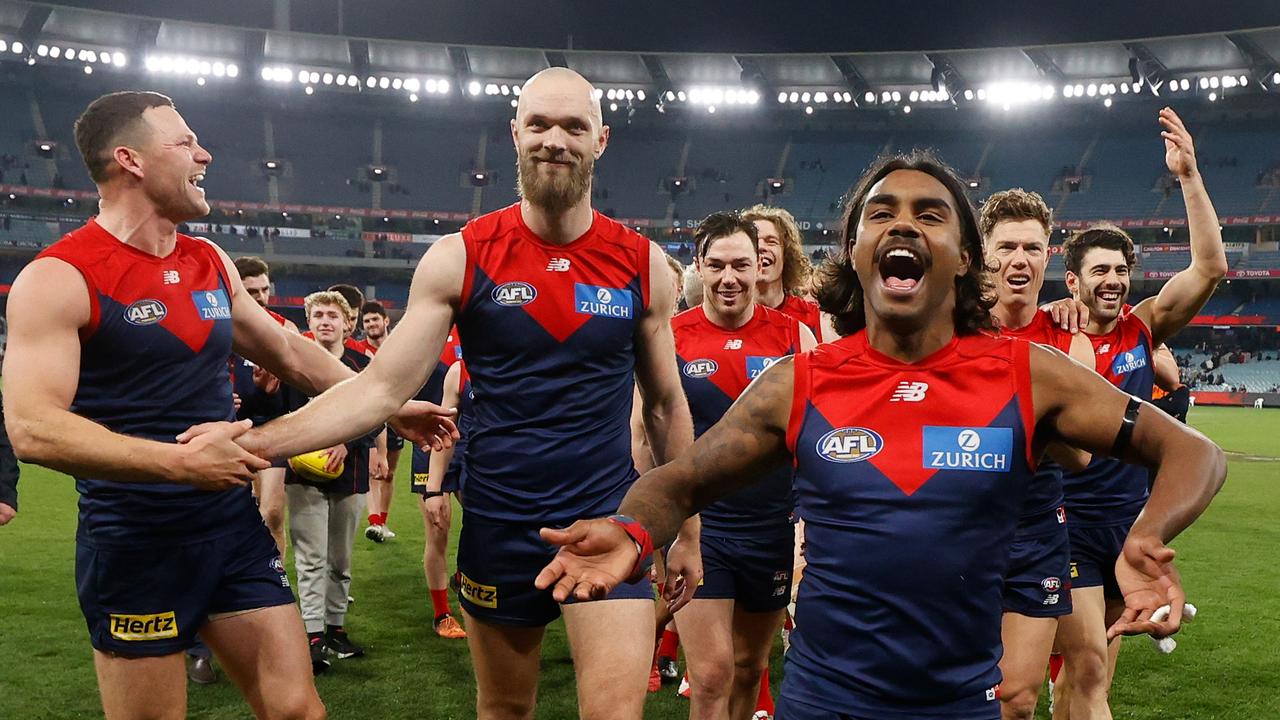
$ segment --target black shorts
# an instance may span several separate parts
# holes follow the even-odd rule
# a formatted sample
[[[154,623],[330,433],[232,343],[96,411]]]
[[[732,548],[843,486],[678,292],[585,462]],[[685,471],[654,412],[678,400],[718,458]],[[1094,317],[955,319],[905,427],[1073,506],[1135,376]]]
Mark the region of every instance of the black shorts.
[[[460,605],[472,616],[491,623],[529,627],[545,626],[559,617],[561,609],[549,590],[537,590],[533,580],[555,556],[556,550],[539,536],[540,524],[496,521],[477,517],[464,510],[457,554],[456,586]],[[654,598],[652,582],[646,577],[635,583],[624,583],[613,590],[605,600]]]
[[[1044,517],[1019,529],[1013,540],[1003,588],[1003,606],[1005,611],[1031,617],[1060,617],[1070,614],[1072,610],[1070,591],[1072,584],[1069,575],[1071,557],[1069,537],[1063,507],[1046,512]]]
[[[421,495],[426,492],[429,473],[429,467],[430,453],[413,445],[411,459],[411,479],[410,488],[413,493]],[[446,472],[440,489],[444,492],[457,493],[459,488],[458,479],[456,474]]]
[[[76,580],[78,596],[94,649],[126,656],[160,656],[180,652],[193,645],[198,630],[211,615],[294,603],[294,597],[274,540],[258,516],[236,531],[208,540],[174,545],[94,546],[78,541],[76,552]]]
[[[1115,574],[1116,563],[1121,554],[1131,523],[1094,527],[1076,527],[1068,524],[1071,549],[1070,578],[1072,587],[1077,588],[1102,586],[1105,597],[1116,599],[1122,598]]]
[[[403,439],[389,426],[386,427],[386,439],[388,452],[401,451],[405,443]]]
[[[694,595],[694,599],[732,599],[747,612],[773,612],[784,608],[790,603],[794,558],[794,528],[788,524],[785,533],[779,533],[767,538],[742,539],[708,535],[705,530],[700,538],[704,576]]]

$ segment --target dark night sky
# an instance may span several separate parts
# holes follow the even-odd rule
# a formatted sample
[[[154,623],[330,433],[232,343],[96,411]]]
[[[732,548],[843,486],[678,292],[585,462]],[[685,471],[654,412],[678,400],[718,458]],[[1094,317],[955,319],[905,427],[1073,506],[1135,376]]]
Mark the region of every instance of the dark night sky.
[[[515,0],[292,0],[290,29],[309,32],[475,45],[641,51],[742,52],[855,52],[945,49],[1099,41],[1280,26],[1280,3],[1275,0],[1241,0],[1207,3],[1200,0],[1081,0],[1066,2],[987,0],[915,0],[772,2],[697,0],[689,2],[551,0],[538,3]],[[169,0],[57,0],[57,4],[168,18],[256,27],[271,27],[274,0],[217,0],[213,2],[173,2]]]

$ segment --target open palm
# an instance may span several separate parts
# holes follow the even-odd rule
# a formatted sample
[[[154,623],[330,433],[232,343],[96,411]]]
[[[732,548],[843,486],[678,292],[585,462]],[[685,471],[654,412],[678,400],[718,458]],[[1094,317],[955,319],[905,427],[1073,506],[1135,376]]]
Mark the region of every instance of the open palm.
[[[1193,177],[1198,172],[1196,161],[1193,140],[1179,116],[1169,107],[1160,110],[1159,121],[1163,129],[1161,133],[1166,149],[1165,159],[1168,170],[1179,178]]]
[[[1108,630],[1108,639],[1120,635],[1148,634],[1158,638],[1174,634],[1179,630],[1185,601],[1185,595],[1179,574],[1173,564],[1174,551],[1153,538],[1131,538],[1126,541],[1121,557],[1116,562],[1116,578],[1124,599],[1125,609],[1122,615]],[[1152,617],[1159,607],[1169,605],[1170,611],[1167,620],[1156,621]]]

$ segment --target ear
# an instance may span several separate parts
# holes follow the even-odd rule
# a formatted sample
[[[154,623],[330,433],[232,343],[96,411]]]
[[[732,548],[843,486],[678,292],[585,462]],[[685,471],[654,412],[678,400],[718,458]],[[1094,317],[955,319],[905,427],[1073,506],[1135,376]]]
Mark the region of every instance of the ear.
[[[113,149],[112,157],[113,161],[121,167],[127,173],[133,176],[139,180],[143,178],[142,160],[136,151],[126,146],[118,146]]]
[[[513,117],[510,122],[510,128],[513,145],[518,151],[519,147],[517,128],[517,120]]]
[[[1074,272],[1067,270],[1065,274],[1065,280],[1067,287],[1073,298],[1079,298],[1079,278]]]
[[[956,277],[962,277],[968,274],[970,262],[970,254],[968,250],[962,247],[960,251],[960,264],[955,273]]]
[[[599,138],[598,138],[594,152],[594,156],[598,160],[604,153],[608,143],[610,135],[610,127],[607,125],[602,125]]]

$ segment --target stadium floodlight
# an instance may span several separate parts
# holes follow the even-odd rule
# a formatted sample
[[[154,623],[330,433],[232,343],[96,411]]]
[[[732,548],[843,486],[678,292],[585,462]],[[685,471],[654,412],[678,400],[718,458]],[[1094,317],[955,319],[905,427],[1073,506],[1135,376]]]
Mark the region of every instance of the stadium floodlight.
[[[482,87],[481,83],[475,80],[473,80],[468,83],[468,91],[471,96],[478,96],[482,91]],[[597,94],[599,91],[597,88]]]
[[[681,102],[685,102],[688,97],[685,91],[682,90],[677,92],[677,99]]]
[[[912,109],[910,105],[904,105],[902,109],[903,113],[906,114],[910,114]]]
[[[117,67],[123,67],[127,64],[127,59],[123,52],[116,51],[111,54],[111,63]],[[238,75],[238,68],[237,73]]]
[[[804,103],[809,103],[812,97],[809,92],[804,92],[800,94],[800,101]]]
[[[15,40],[10,45],[10,51],[15,54],[22,54],[24,47],[23,42]]]
[[[1209,88],[1209,78],[1203,76],[1199,78],[1198,84],[1200,89],[1204,90]]]
[[[1123,94],[1128,94],[1130,90],[1129,82],[1122,82],[1119,88],[1122,95]]]
[[[616,102],[610,102],[609,107],[610,111],[614,111],[615,113],[618,109],[618,106]]]
[[[47,57],[49,54],[49,47],[44,44],[39,44],[36,50],[36,54],[42,57]]]
[[[437,81],[436,92],[443,95],[447,94],[451,91],[451,86],[448,80],[444,79],[440,79]]]
[[[395,90],[399,90],[403,88],[403,80],[400,78],[394,78],[391,82],[391,88]]]
[[[377,84],[377,80],[378,80],[376,76],[369,76],[366,80],[366,87],[370,88],[374,88]]]
[[[896,90],[891,93],[891,97],[894,102],[901,102],[901,93]]]
[[[409,97],[410,102],[416,103],[419,99],[419,96],[415,93],[411,93],[410,92]]]
[[[226,67],[226,76],[229,78],[237,78],[239,74],[239,69],[237,65],[233,63],[228,63]]]
[[[1219,88],[1220,84],[1220,79],[1216,76],[1211,76],[1209,79],[1209,87],[1215,89]]]
[[[635,99],[635,94],[633,90],[627,89],[625,92],[625,96],[626,100],[631,101]]]
[[[613,88],[610,88],[606,91],[605,96],[608,100],[612,101],[617,99],[617,90]]]
[[[786,92],[780,91],[777,97],[778,103],[783,104],[787,103],[788,96]]]
[[[514,109],[514,108],[518,108],[519,101],[517,100],[518,99],[512,98],[510,102],[510,106]]]
[[[83,70],[85,74],[90,75],[93,73],[93,67],[90,65],[86,64],[83,68]]]
[[[307,95],[311,95],[314,93],[314,89],[311,85],[307,85],[304,89],[305,94]]]
[[[1111,98],[1107,97],[1103,102],[1104,107],[1108,108],[1112,107],[1113,102]]]
[[[55,45],[49,48],[48,53],[49,57],[56,59],[60,58],[62,51],[60,47]]]
[[[378,87],[381,89],[387,89],[391,87],[392,83],[391,78],[384,76],[379,78],[378,83]]]
[[[333,84],[334,80],[334,75],[329,72],[325,72],[322,76],[321,80],[324,85],[329,85]]]
[[[788,101],[793,104],[800,102],[800,94],[796,91],[791,91],[788,96]]]
[[[891,101],[892,96],[891,92],[887,91],[882,91],[880,97],[880,101],[883,103],[887,103]]]
[[[356,75],[352,74],[347,77],[347,83],[349,87],[356,88],[359,86],[359,79]]]
[[[8,44],[6,40],[0,39],[0,53],[7,52],[8,50]]]
[[[714,105],[710,105],[706,108],[709,114],[714,114],[716,111],[716,106]]]
[[[1218,98],[1218,94],[1215,92],[1210,92],[1208,96],[1209,101],[1211,102],[1215,102]]]
[[[496,83],[487,83],[484,87],[484,94],[489,96],[497,95],[499,91]]]
[[[205,78],[201,76],[202,77],[197,77],[196,82],[197,85],[203,87],[206,83],[206,82]]]
[[[1238,79],[1240,86],[1247,86],[1249,79],[1247,75],[1241,74],[1243,75],[1238,76]]]
[[[1087,96],[1092,97],[1096,96],[1098,88],[1096,84],[1091,83],[1086,87],[1086,92]]]
[[[263,67],[260,72],[261,79],[269,82],[275,79],[274,69],[269,67]],[[152,61],[150,57],[146,60],[149,66]]]
[[[908,98],[910,102],[918,102],[921,98],[921,93],[916,90],[912,90],[909,94]]]

